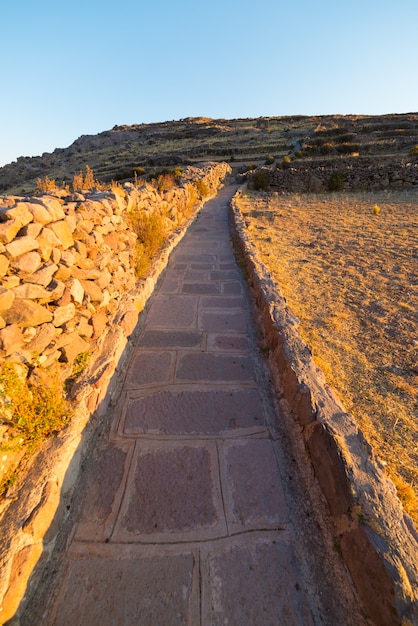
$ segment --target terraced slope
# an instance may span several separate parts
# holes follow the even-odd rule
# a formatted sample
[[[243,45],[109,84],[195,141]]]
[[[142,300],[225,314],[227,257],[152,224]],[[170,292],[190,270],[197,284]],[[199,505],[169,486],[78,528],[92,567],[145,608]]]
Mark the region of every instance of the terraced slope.
[[[113,180],[132,180],[136,177],[153,177],[163,168],[205,161],[227,161],[238,170],[244,163],[264,163],[269,155],[280,161],[287,153],[303,160],[326,156],[332,159],[355,152],[380,158],[386,155],[407,155],[418,142],[418,113],[378,116],[296,116],[238,119],[187,118],[182,120],[159,123],[118,126],[98,134],[81,136],[66,148],[57,148],[54,152],[35,157],[20,157],[17,161],[0,168],[0,193],[14,194],[31,193],[36,187],[36,179],[47,176],[59,183],[70,183],[75,174],[89,165],[99,180],[106,182]]]

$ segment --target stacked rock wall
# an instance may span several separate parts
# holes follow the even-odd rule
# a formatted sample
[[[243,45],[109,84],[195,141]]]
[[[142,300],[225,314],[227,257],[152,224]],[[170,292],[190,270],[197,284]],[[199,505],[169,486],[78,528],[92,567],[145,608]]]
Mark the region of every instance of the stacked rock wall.
[[[369,157],[352,157],[350,158],[294,161],[288,164],[284,164],[280,170],[276,167],[262,168],[268,175],[270,186],[273,190],[295,192],[319,192],[328,190],[331,177],[338,172],[343,175],[343,190],[353,191],[399,189],[410,189],[418,186],[418,162],[415,157],[408,160],[399,158],[381,159],[377,160]]]

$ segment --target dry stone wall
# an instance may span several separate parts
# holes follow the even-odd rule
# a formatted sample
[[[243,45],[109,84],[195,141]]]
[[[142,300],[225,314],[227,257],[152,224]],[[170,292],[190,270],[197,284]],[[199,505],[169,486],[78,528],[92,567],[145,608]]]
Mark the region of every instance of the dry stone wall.
[[[418,160],[414,158],[407,159],[395,157],[388,159],[381,158],[377,160],[369,157],[351,157],[332,160],[328,159],[307,161],[294,161],[279,168],[275,167],[265,167],[261,169],[267,173],[270,186],[273,190],[295,192],[319,192],[328,190],[331,177],[338,172],[343,174],[343,190],[352,191],[398,189],[410,189],[418,186]]]

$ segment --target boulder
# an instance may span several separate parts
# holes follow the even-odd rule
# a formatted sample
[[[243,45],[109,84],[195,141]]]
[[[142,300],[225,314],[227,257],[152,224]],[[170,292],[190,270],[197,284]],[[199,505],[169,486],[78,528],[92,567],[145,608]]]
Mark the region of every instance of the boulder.
[[[5,320],[7,324],[16,324],[21,327],[35,326],[53,321],[52,320],[53,314],[44,307],[31,300],[25,299],[15,299],[12,306],[6,311],[2,313],[2,316]]]
[[[63,306],[58,307],[54,312],[53,317],[53,324],[55,327],[59,327],[71,320],[75,316],[76,310],[75,306],[72,302],[68,304]]]
[[[10,309],[15,299],[15,295],[13,291],[9,289],[2,287],[0,289],[0,312],[6,311]]]
[[[29,276],[25,279],[29,282],[39,284],[44,286],[48,286],[58,269],[58,265],[51,263],[43,266],[38,270]]]
[[[29,275],[37,271],[41,267],[42,263],[42,259],[39,253],[35,251],[33,251],[22,255],[15,259],[12,265],[13,269],[25,276]],[[24,276],[21,277],[24,278]]]
[[[26,203],[22,202],[18,202],[14,207],[8,209],[1,213],[1,217],[2,221],[5,217],[8,220],[16,220],[21,223],[21,228],[33,221],[33,216],[28,207]]]
[[[6,273],[8,269],[9,265],[9,261],[5,255],[4,254],[0,254],[0,278],[3,277]]]
[[[12,354],[20,350],[25,343],[23,334],[20,327],[16,324],[11,324],[0,330],[0,349],[4,351],[7,356]]]
[[[65,250],[69,248],[74,245],[74,241],[71,229],[68,223],[64,219],[59,221],[50,223],[45,229],[50,229],[53,231],[60,243],[60,246]]]
[[[11,242],[6,245],[6,249],[7,253],[10,257],[15,258],[20,256],[28,252],[39,249],[39,243],[35,238],[27,236],[23,236],[21,237],[17,237]]]
[[[46,323],[39,327],[35,336],[30,342],[26,344],[26,350],[40,354],[42,353],[53,340],[55,338],[57,331],[55,327],[52,323]]]
[[[28,210],[32,213],[34,222],[44,225],[49,223],[54,220],[51,214],[46,207],[41,204],[35,203],[28,204]]]

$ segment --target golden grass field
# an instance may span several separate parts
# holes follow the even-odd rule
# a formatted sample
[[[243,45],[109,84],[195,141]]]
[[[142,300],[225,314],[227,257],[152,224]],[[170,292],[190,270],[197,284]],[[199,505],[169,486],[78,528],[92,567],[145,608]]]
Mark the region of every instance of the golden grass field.
[[[380,457],[387,465],[388,474],[394,481],[406,509],[418,524],[418,191],[386,193],[365,193],[306,195],[245,193],[239,202],[249,233],[259,252],[261,259],[277,282],[289,305],[300,321],[300,332],[311,348],[315,360]]]

